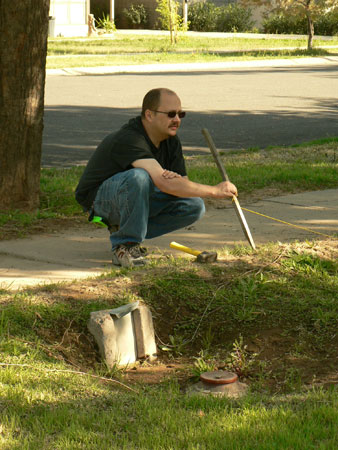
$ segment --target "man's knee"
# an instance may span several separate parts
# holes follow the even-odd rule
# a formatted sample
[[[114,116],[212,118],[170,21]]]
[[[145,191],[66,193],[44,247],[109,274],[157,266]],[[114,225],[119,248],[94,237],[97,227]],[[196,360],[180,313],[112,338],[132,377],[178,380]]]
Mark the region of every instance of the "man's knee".
[[[141,168],[135,168],[128,171],[128,181],[130,181],[141,187],[144,186],[153,185],[152,179],[151,178],[149,174],[145,169]]]
[[[189,199],[189,206],[190,214],[195,216],[195,221],[200,220],[198,219],[202,218],[205,212],[205,205],[203,199],[198,197],[194,197]]]

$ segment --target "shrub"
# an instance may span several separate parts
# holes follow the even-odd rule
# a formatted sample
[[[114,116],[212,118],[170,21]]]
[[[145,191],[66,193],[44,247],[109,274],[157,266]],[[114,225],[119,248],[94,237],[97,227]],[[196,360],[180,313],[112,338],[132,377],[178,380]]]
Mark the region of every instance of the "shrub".
[[[116,31],[116,27],[114,21],[110,19],[109,15],[104,15],[106,14],[102,13],[102,18],[97,19],[96,21],[98,28],[102,28],[106,33],[111,33]]]
[[[333,36],[338,34],[338,8],[335,8],[335,9],[327,13],[320,16],[315,22],[315,33],[318,35],[329,36]]]
[[[199,2],[191,4],[188,9],[188,15],[189,29],[195,31],[201,31],[208,32],[216,30],[216,23],[220,8],[213,3],[206,1],[208,2]]]
[[[142,4],[132,4],[127,8],[123,8],[123,13],[131,26],[135,26],[146,25],[148,21],[148,13],[144,5]]]
[[[262,23],[264,33],[277,34],[307,34],[307,22],[306,17],[300,17],[290,15],[286,15],[282,13],[279,13],[268,16]]]
[[[255,23],[252,20],[252,13],[251,9],[242,7],[236,4],[229,4],[229,5],[221,7],[217,19],[217,31],[224,32],[243,32],[250,31]]]
[[[265,33],[278,34],[308,34],[307,25],[307,21],[306,17],[288,15],[281,13],[268,16],[263,22],[263,30]],[[338,8],[335,9],[319,16],[320,17],[314,19],[314,27],[316,35],[332,36],[338,34]]]

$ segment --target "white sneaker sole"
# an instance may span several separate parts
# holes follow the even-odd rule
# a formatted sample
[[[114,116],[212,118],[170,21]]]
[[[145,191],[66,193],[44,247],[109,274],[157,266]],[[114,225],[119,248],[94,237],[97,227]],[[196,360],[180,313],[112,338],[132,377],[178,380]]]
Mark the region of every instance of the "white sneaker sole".
[[[117,266],[128,267],[139,266],[148,264],[146,263],[148,262],[144,259],[143,258],[135,259],[129,262],[127,261],[119,261],[117,257],[114,255],[113,254],[112,260],[112,264]]]

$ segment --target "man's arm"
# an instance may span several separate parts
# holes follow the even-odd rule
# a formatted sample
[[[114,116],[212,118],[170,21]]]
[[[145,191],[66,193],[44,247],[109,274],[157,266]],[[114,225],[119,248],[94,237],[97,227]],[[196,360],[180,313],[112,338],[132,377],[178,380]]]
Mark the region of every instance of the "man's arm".
[[[162,177],[169,179],[175,178],[179,178],[183,176],[175,172],[167,170],[163,170]]]
[[[154,159],[140,159],[133,162],[132,166],[136,168],[143,168],[148,172],[157,188],[166,193],[180,197],[200,197],[204,198],[208,197],[215,198],[231,198],[235,195],[237,195],[237,188],[230,182],[221,182],[215,186],[211,186],[197,183],[191,181],[186,177],[176,176],[172,178],[163,176],[164,170],[158,162]]]

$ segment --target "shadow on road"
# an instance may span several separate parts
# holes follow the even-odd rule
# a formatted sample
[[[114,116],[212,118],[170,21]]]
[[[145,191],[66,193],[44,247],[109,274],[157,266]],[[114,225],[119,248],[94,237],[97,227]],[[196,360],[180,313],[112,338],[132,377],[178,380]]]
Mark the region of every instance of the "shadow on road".
[[[189,111],[179,132],[186,155],[208,152],[202,133],[201,128],[208,128],[220,150],[245,149],[258,147],[263,148],[272,145],[289,145],[321,138],[337,136],[338,132],[337,126],[338,108],[335,100],[313,98],[309,97],[306,101],[309,106],[308,110],[294,108],[292,111],[271,111],[253,110],[249,111],[237,110],[221,111],[212,109],[203,112]],[[68,167],[74,165],[84,165],[102,139],[111,132],[118,129],[131,118],[139,114],[141,110],[134,108],[119,108],[72,106],[50,106],[45,108],[42,162],[42,167]]]

